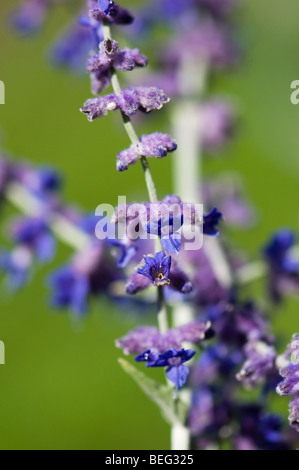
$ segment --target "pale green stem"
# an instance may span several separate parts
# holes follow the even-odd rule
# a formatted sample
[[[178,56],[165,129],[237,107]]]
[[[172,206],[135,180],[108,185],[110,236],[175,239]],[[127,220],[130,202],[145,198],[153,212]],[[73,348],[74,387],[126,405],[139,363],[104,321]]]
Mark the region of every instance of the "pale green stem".
[[[157,287],[158,291],[158,324],[160,332],[163,334],[167,332],[169,328],[167,317],[167,308],[164,296],[164,290],[162,286],[158,286],[160,287]]]

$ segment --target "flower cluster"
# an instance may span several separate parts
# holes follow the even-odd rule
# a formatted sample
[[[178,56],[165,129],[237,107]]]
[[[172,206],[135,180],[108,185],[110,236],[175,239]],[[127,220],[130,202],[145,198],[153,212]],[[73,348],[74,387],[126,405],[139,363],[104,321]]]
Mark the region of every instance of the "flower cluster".
[[[26,212],[27,216],[12,221],[9,232],[14,248],[0,253],[0,267],[5,272],[9,285],[15,289],[22,287],[32,274],[36,263],[50,262],[55,254],[55,235],[71,244],[75,251],[69,262],[51,274],[48,280],[51,306],[82,316],[88,310],[90,302],[102,295],[139,311],[147,307],[155,311],[158,325],[137,327],[116,341],[116,346],[148,367],[165,369],[167,378],[175,387],[174,399],[180,400],[179,388],[189,387],[188,414],[184,425],[190,434],[193,448],[206,449],[227,446],[237,450],[292,449],[294,439],[286,433],[281,418],[269,410],[268,402],[275,389],[281,395],[291,396],[289,422],[299,432],[299,335],[295,335],[285,355],[279,358],[267,315],[253,297],[246,298],[242,290],[242,272],[248,268],[247,259],[229,244],[224,231],[226,226],[248,227],[256,220],[254,211],[244,198],[242,183],[231,175],[202,181],[192,192],[203,198],[204,212],[193,201],[183,202],[179,195],[171,194],[159,200],[148,161],[151,157],[160,160],[177,149],[177,144],[171,135],[155,131],[138,137],[131,120],[132,116],[161,109],[173,96],[189,105],[194,100],[193,112],[196,144],[199,153],[218,154],[235,133],[236,112],[226,99],[205,97],[201,87],[211,74],[236,65],[241,56],[231,15],[237,6],[235,0],[155,0],[140,11],[139,19],[136,23],[132,14],[111,0],[88,0],[84,13],[55,49],[56,62],[76,68],[84,58],[94,97],[87,100],[80,110],[90,122],[107,115],[109,111],[119,111],[131,145],[118,153],[116,168],[120,173],[139,162],[144,173],[149,199],[141,204],[131,203],[117,206],[110,222],[111,226],[125,229],[125,235],[101,240],[96,237],[96,226],[100,218],[73,210],[60,201],[61,176],[49,168],[32,169],[28,165],[12,163],[5,158],[0,158],[0,196]],[[279,230],[263,248],[263,271],[267,271],[268,292],[271,302],[279,302],[285,295],[299,291],[299,264],[295,251],[296,236],[289,230]],[[158,34],[158,72],[147,72],[142,85],[133,83],[122,90],[117,73],[147,68],[148,58],[138,49],[123,48],[112,38],[111,28],[120,25],[129,26],[133,38],[162,24],[169,34],[167,38]],[[35,31],[45,19],[50,6],[58,0],[31,0],[14,15],[14,24],[23,32]],[[188,248],[199,232],[204,242]],[[171,325],[168,320],[170,307],[174,313]],[[246,390],[256,389],[257,400]],[[108,86],[113,89],[99,96]],[[188,166],[188,147],[184,158]],[[280,368],[281,382],[278,367],[281,360],[284,365]]]

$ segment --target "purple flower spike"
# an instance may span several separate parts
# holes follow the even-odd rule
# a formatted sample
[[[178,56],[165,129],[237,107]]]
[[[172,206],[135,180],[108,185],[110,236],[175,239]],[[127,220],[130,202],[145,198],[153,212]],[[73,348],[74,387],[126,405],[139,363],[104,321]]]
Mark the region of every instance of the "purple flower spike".
[[[86,114],[89,121],[93,121],[98,118],[107,115],[108,111],[113,111],[119,109],[125,114],[130,117],[136,114],[138,110],[148,112],[161,109],[169,100],[168,96],[163,91],[153,87],[132,87],[122,91],[120,95],[113,94],[87,100],[84,105],[80,110],[82,113]]]
[[[165,255],[164,250],[158,253],[153,257],[145,256],[143,263],[136,272],[148,278],[152,281],[155,286],[162,286],[170,284],[169,276],[171,264],[171,256]]]
[[[182,365],[191,359],[196,353],[195,351],[182,349],[180,350],[174,349],[172,350],[168,350],[160,354],[155,354],[148,350],[136,357],[135,360],[137,362],[146,362],[148,367],[167,367],[166,374],[168,378],[175,386],[175,390],[174,399],[177,395],[178,388],[182,387],[186,382],[189,374],[189,367]]]
[[[216,236],[220,233],[217,227],[219,223],[222,218],[222,216],[221,212],[219,212],[217,208],[213,208],[209,213],[203,216],[204,221],[203,228],[203,233],[206,235],[212,236]]]
[[[117,170],[122,171],[127,170],[129,166],[135,163],[139,159],[143,156],[149,157],[162,158],[166,157],[168,153],[176,150],[177,144],[173,140],[168,134],[154,133],[153,134],[145,135],[141,137],[139,146],[134,144],[127,149],[121,152],[117,157]]]

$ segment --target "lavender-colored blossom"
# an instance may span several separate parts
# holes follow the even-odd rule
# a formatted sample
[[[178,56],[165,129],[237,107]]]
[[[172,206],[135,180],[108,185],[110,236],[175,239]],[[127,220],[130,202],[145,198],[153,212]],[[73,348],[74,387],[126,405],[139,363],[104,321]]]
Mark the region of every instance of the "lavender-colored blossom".
[[[235,226],[239,228],[247,228],[252,226],[256,220],[256,216],[254,210],[247,201],[245,197],[242,182],[236,179],[235,176],[224,175],[219,178],[207,180],[203,183],[202,192],[203,201],[206,207],[211,208],[216,206],[224,216],[225,224]]]
[[[116,41],[108,39],[100,43],[100,50],[99,54],[93,56],[88,60],[87,69],[91,74],[92,90],[95,95],[99,93],[111,83],[112,68],[118,69],[124,71],[131,71],[137,67],[145,67],[147,64],[147,58],[137,49],[132,50],[127,48],[120,50]]]
[[[223,302],[226,306],[229,299],[229,290],[219,283],[211,264],[205,253],[204,249],[200,249],[198,250],[189,250],[191,251],[184,250],[180,252],[181,256],[180,266],[182,266],[182,261],[192,267],[194,273],[191,279],[193,287],[194,304],[206,308]],[[182,244],[184,247],[184,240],[182,240]]]
[[[88,120],[92,121],[100,117],[107,115],[108,111],[113,111],[119,109],[126,115],[130,117],[137,113],[138,110],[148,112],[161,109],[165,103],[166,103],[170,100],[163,91],[153,87],[132,87],[122,91],[119,95],[112,94],[87,100],[82,109],[81,107],[81,112],[87,115]]]
[[[92,25],[92,20],[82,17],[79,21],[69,27],[56,41],[54,45],[51,49],[51,58],[54,64],[64,67],[67,67],[77,72],[82,72],[90,50],[93,48],[97,48],[99,43],[102,39],[102,26],[97,23]]]
[[[179,197],[175,195],[169,195],[162,200],[154,203],[145,202],[137,205],[133,203],[117,207],[113,217],[113,222],[117,224],[120,222],[128,224],[133,221],[138,222],[145,232],[157,235],[163,237],[162,244],[165,242],[165,250],[169,253],[179,252],[180,247],[180,240],[181,236],[177,233],[182,225],[203,225],[203,235],[214,236],[218,235],[219,231],[217,226],[222,218],[222,214],[215,208],[203,216],[199,214],[195,204],[191,204],[183,203]]]
[[[177,395],[178,388],[182,387],[186,383],[189,373],[189,367],[184,365],[183,364],[191,359],[196,353],[195,351],[183,349],[179,350],[175,349],[165,351],[161,354],[152,353],[149,349],[135,358],[136,362],[146,362],[147,367],[167,367],[166,374],[168,378],[175,386],[175,390],[174,399]]]
[[[137,49],[132,50],[127,48],[120,50],[117,41],[111,39],[107,39],[100,44],[100,49],[99,54],[93,56],[88,60],[87,67],[88,72],[94,72],[98,70],[104,70],[111,66],[120,70],[125,71],[131,71],[137,67],[145,67],[147,64],[147,58]]]
[[[168,349],[181,349],[184,342],[196,344],[208,338],[211,325],[209,322],[203,323],[198,321],[194,321],[171,330],[169,330],[164,334],[160,333],[156,327],[139,327],[129,333],[124,337],[116,341],[116,345],[123,350],[125,354],[140,354],[146,350],[151,350],[152,352],[161,353]]]
[[[33,262],[33,255],[31,249],[25,245],[21,245],[10,251],[4,251],[0,252],[0,267],[2,271],[6,274],[6,280],[9,290],[15,291],[21,288],[28,282]]]
[[[210,21],[204,21],[199,24],[189,32],[176,36],[170,45],[165,46],[164,59],[164,63],[172,68],[177,67],[184,61],[190,59],[195,58],[209,64],[212,67],[217,69],[231,66],[235,63],[239,56],[239,52],[236,44],[232,38],[231,30],[223,25]],[[188,47],[184,47],[187,43]]]
[[[33,33],[37,31],[43,24],[48,12],[49,7],[58,0],[27,0],[24,4],[19,7],[13,14],[11,20],[13,26],[19,33],[23,35]]]
[[[145,256],[143,262],[139,267],[136,272],[148,278],[152,281],[155,286],[160,286],[169,285],[170,281],[169,276],[171,265],[171,258],[169,255],[165,255],[164,250],[158,253],[153,257]]]
[[[81,315],[87,311],[88,296],[90,289],[89,279],[85,276],[77,272],[70,266],[65,266],[56,272],[49,278],[49,282],[52,292],[51,301],[51,305],[56,308],[68,308],[76,314]]]
[[[131,24],[134,20],[133,16],[126,10],[120,7],[112,0],[88,0],[89,8],[89,13],[90,17],[95,19],[98,21],[106,20],[110,22],[122,25],[126,25]]]
[[[101,294],[107,294],[110,284],[123,278],[122,273],[115,266],[112,259],[107,256],[108,255],[104,245],[98,242],[94,242],[86,247],[75,255],[70,263],[52,274],[49,279],[49,285],[51,289],[51,301],[52,305],[58,308],[68,308],[76,314],[81,315],[87,311],[90,298]]]
[[[82,27],[83,26],[89,30],[91,35],[92,43],[92,49],[96,49],[97,50],[100,44],[104,39],[103,26],[102,22],[99,22],[94,19],[89,17],[85,15],[81,15],[79,19],[79,23]]]
[[[199,114],[200,140],[204,150],[209,153],[217,153],[227,142],[231,140],[235,130],[235,114],[231,105],[223,100],[215,99],[210,101],[203,103],[199,110]]]
[[[11,289],[15,290],[19,289],[29,280],[34,261],[36,260],[40,263],[47,263],[53,259],[55,253],[56,245],[55,239],[50,231],[46,222],[38,217],[23,217],[14,221],[11,227],[11,237],[16,246],[11,252],[7,251],[3,251],[0,255],[0,267],[6,275],[8,285]]]
[[[256,341],[250,341],[245,347],[245,354],[247,359],[241,370],[237,375],[237,379],[242,382],[245,386],[249,388],[253,388],[257,386],[264,381],[273,372],[274,368],[274,363],[276,356],[274,348],[265,343]]]
[[[129,276],[126,286],[126,293],[130,295],[134,295],[146,289],[151,285],[152,285],[152,282],[150,278],[138,273],[139,272],[136,272]]]
[[[29,248],[39,261],[43,263],[51,261],[54,257],[56,245],[55,239],[53,235],[50,231],[46,221],[36,217],[24,217],[14,221],[11,231],[13,241],[18,245],[23,245]]]
[[[139,14],[139,21],[142,25],[135,25],[138,33],[140,28],[142,32],[153,25],[161,23],[170,25],[174,28],[182,27],[195,26],[198,20],[205,16],[209,15],[218,20],[225,19],[232,10],[235,5],[235,0],[152,0],[142,8]]]
[[[122,171],[127,170],[129,166],[135,163],[139,159],[143,156],[149,157],[164,158],[168,153],[176,150],[177,145],[171,137],[167,134],[157,133],[147,135],[143,135],[140,139],[140,144],[133,144],[127,149],[121,152],[117,157],[117,170]]]
[[[35,169],[25,166],[20,165],[14,168],[13,173],[13,178],[18,182],[22,184],[30,191],[37,195],[43,195],[46,193],[48,194],[56,191],[61,188],[62,181],[61,176],[58,172],[54,170],[50,167],[40,167]]]

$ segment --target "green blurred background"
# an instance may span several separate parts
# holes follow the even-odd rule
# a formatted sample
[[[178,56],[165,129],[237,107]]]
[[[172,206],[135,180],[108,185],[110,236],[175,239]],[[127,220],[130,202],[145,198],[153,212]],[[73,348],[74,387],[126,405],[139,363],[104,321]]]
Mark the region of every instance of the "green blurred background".
[[[67,314],[57,315],[47,308],[45,278],[49,268],[37,271],[34,281],[23,291],[11,298],[2,287],[0,306],[0,338],[6,345],[6,366],[0,366],[0,449],[169,449],[169,430],[156,409],[115,363],[120,352],[114,348],[114,339],[124,334],[139,320],[128,312],[121,312],[107,303],[94,304],[90,315],[82,325],[73,325]],[[115,172],[115,155],[129,144],[115,115],[91,124],[77,110],[90,95],[88,77],[80,78],[52,67],[47,60],[46,53],[50,43],[64,26],[68,16],[67,8],[58,6],[42,33],[31,39],[22,40],[14,36],[8,26],[7,13],[18,1],[2,0],[0,7],[0,79],[6,83],[6,106],[0,106],[1,145],[16,158],[25,158],[35,163],[51,163],[65,174],[65,199],[91,211],[101,202],[117,203],[117,194],[127,194],[130,198],[145,197],[140,169],[136,166],[124,174]],[[232,232],[233,239],[254,257],[258,256],[260,248],[271,231],[282,226],[288,226],[298,231],[299,201],[298,193],[299,171],[299,107],[290,103],[290,83],[299,78],[299,34],[298,23],[299,5],[297,0],[262,2],[258,0],[246,0],[239,19],[243,43],[247,51],[247,58],[234,73],[223,75],[213,86],[217,91],[235,95],[242,118],[238,138],[221,159],[205,163],[206,174],[222,170],[241,171],[249,195],[259,211],[259,224],[249,232]],[[280,334],[282,347],[298,328],[298,306],[295,300],[289,300],[279,312],[271,312],[275,328]],[[171,191],[170,159],[152,163],[160,195]],[[143,122],[144,129],[168,129],[167,113],[157,121]],[[70,251],[62,245],[51,269],[69,257]],[[287,401],[281,400],[274,405],[286,413]],[[139,2],[126,1],[126,7]],[[260,295],[261,285],[253,288]]]

